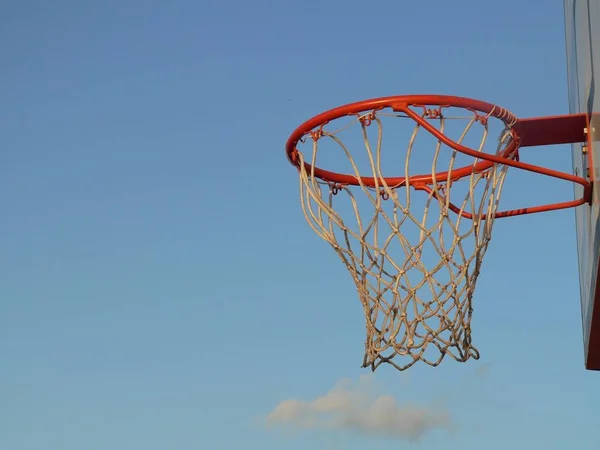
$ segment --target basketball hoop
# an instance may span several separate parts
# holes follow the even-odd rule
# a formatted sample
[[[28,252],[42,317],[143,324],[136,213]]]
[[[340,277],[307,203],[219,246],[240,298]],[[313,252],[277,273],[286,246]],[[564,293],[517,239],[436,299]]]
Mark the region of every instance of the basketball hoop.
[[[483,102],[459,97],[432,95],[412,95],[381,98],[354,103],[331,110],[310,119],[294,131],[286,145],[288,160],[298,168],[302,210],[311,228],[335,250],[353,277],[365,313],[367,333],[363,366],[374,370],[384,362],[404,371],[419,360],[436,367],[447,355],[461,362],[480,357],[471,339],[472,300],[482,261],[489,243],[495,218],[568,208],[589,202],[592,185],[584,178],[524,163],[519,160],[519,149],[526,146],[568,142],[584,138],[587,116],[571,116],[520,120],[505,109]],[[584,196],[579,200],[506,211],[497,211],[504,181],[509,166],[580,184],[584,187]],[[348,168],[347,173],[334,172],[317,165],[327,160]]]

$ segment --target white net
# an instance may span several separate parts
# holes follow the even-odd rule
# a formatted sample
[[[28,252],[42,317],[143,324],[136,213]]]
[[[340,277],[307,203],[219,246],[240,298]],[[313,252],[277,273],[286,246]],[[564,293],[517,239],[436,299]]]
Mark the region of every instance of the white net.
[[[471,342],[472,297],[483,257],[488,245],[507,166],[490,164],[483,170],[477,165],[482,159],[469,157],[446,145],[421,125],[405,115],[383,109],[358,116],[349,116],[331,122],[309,133],[297,146],[302,209],[309,224],[316,233],[333,247],[353,277],[364,310],[367,333],[363,366],[375,369],[384,361],[403,371],[419,360],[436,367],[446,355],[462,362],[480,355]],[[460,115],[453,115],[452,108],[425,111],[422,117],[454,142],[483,153],[502,154],[512,142],[510,127],[496,118],[458,109]],[[316,176],[314,167],[341,167],[357,180],[356,185],[333,183]],[[486,150],[486,143],[494,125],[499,128],[491,147]],[[395,185],[389,185],[382,167],[393,173]],[[456,179],[459,168],[467,166],[468,170]],[[401,147],[398,142],[409,142]]]

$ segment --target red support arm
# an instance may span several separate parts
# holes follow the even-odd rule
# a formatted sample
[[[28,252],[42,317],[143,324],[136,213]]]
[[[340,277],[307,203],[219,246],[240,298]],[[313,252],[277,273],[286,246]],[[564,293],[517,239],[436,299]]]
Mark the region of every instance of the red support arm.
[[[587,138],[585,131],[588,126],[588,118],[587,114],[572,114],[568,115],[520,119],[513,127],[521,138],[521,147],[574,143],[577,142],[586,142]]]

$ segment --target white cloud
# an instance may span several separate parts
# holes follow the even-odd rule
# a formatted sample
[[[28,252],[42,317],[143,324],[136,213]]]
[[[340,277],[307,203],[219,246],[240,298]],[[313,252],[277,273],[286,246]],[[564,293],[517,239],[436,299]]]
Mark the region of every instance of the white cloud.
[[[292,399],[281,402],[266,418],[267,426],[288,426],[306,429],[323,428],[349,430],[365,434],[398,438],[413,441],[419,440],[424,435],[436,429],[449,428],[452,424],[449,413],[439,408],[417,406],[410,404],[399,404],[394,397],[387,395],[376,395],[368,378],[362,377],[357,384],[344,379],[325,395],[311,400]]]

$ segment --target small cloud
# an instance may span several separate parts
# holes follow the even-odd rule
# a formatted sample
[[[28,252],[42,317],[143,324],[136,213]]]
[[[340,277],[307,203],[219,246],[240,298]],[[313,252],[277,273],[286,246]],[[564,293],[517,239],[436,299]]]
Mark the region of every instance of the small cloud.
[[[353,383],[349,380],[343,380],[323,396],[310,400],[291,399],[281,402],[266,418],[266,426],[289,426],[304,429],[330,429],[347,430],[372,435],[397,438],[415,442],[428,433],[436,429],[451,428],[452,422],[449,413],[443,410],[407,404],[400,405],[394,397],[387,395],[376,395],[372,388],[369,378],[361,377],[358,383]]]

